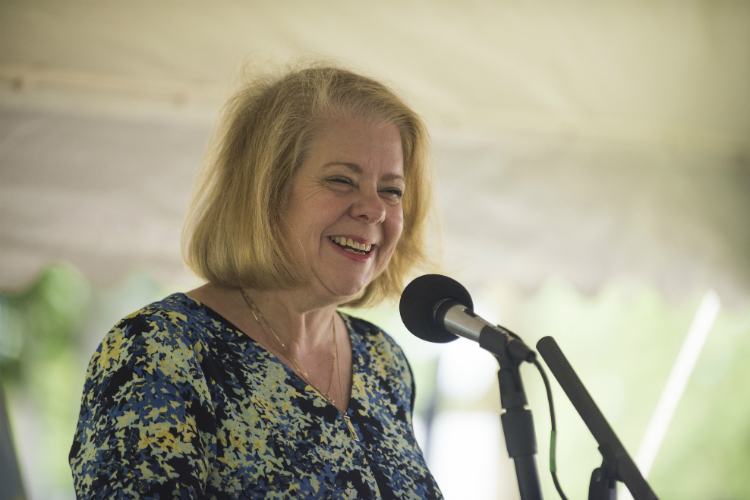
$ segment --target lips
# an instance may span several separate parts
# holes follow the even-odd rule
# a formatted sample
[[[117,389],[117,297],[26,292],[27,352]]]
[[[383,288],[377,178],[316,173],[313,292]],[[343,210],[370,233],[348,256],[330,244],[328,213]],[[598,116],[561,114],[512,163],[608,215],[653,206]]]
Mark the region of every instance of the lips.
[[[341,248],[347,251],[355,254],[364,255],[369,254],[371,250],[373,245],[368,243],[360,243],[355,241],[350,238],[347,238],[339,236],[330,236],[329,239],[335,244]]]

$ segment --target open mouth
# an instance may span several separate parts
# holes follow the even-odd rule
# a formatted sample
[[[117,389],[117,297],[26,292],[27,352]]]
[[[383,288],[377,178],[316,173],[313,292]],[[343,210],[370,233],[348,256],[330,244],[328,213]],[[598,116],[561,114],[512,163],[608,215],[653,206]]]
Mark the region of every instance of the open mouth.
[[[334,243],[343,249],[349,252],[362,255],[370,253],[372,246],[371,244],[366,244],[360,243],[353,241],[350,237],[349,239],[337,236],[330,236],[329,239]]]

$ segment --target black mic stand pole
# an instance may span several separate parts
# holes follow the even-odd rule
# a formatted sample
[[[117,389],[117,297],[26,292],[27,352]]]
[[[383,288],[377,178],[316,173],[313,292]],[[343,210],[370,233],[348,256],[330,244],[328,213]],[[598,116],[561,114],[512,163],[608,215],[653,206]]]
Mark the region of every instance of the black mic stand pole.
[[[526,358],[521,358],[510,351],[505,340],[495,332],[483,330],[479,338],[480,347],[492,353],[496,358],[500,366],[498,373],[501,407],[506,411],[500,415],[508,453],[514,461],[521,500],[543,500],[536,463],[537,447],[532,412],[527,406],[527,400],[519,370],[520,364],[524,361],[534,362]],[[515,337],[514,333],[506,331]]]

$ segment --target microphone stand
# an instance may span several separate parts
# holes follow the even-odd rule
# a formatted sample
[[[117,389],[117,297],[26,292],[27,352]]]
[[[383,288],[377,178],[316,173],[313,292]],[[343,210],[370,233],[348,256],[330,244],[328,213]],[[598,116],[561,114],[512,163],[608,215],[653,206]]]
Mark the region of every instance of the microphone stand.
[[[500,366],[498,373],[501,407],[506,411],[500,415],[508,453],[514,461],[521,500],[543,500],[536,463],[537,447],[532,412],[527,406],[527,400],[519,370],[520,363],[529,361],[528,356],[524,358],[509,348],[505,340],[495,332],[483,330],[479,338],[479,346],[494,355]],[[518,336],[499,326],[513,337]]]
[[[553,338],[548,336],[538,340],[537,348],[553,374],[597,442],[603,458],[602,466],[594,470],[590,479],[589,500],[616,500],[616,481],[623,481],[636,500],[658,500],[655,494],[603,415]]]
[[[459,336],[478,342],[482,348],[494,354],[500,366],[498,373],[501,405],[504,410],[501,418],[508,454],[514,460],[521,500],[543,500],[535,458],[537,447],[531,411],[527,407],[526,397],[518,368],[522,361],[535,362],[537,354],[527,347],[516,335],[501,327],[495,327],[473,313],[473,305],[470,294],[462,285],[448,277],[437,275],[426,275],[413,280],[403,292],[399,306],[402,319],[409,330],[417,336],[427,341],[441,343],[453,341]]]

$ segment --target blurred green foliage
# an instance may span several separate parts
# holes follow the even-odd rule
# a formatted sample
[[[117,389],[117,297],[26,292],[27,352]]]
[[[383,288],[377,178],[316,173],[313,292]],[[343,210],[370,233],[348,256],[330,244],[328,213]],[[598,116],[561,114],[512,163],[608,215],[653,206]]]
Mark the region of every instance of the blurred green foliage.
[[[166,294],[166,289],[145,274],[135,273],[114,289],[95,289],[74,267],[62,263],[49,266],[26,290],[0,294],[0,377],[7,395],[10,423],[29,498],[75,498],[67,458],[77,421],[85,373],[88,362],[101,339],[116,321],[127,314]]]
[[[16,440],[16,452],[23,457],[34,446],[34,474],[27,470],[26,477],[45,477],[43,490],[54,490],[67,487],[69,475],[59,454],[69,448],[78,410],[75,402],[79,401],[83,376],[76,371],[80,365],[81,327],[89,314],[92,293],[90,285],[76,270],[60,263],[49,268],[37,278],[29,288],[20,292],[0,295],[0,373],[8,395],[9,415]],[[27,489],[34,489],[36,481],[25,480]],[[21,434],[33,433],[30,439],[24,439]]]
[[[28,382],[39,362],[58,358],[61,353],[75,348],[80,337],[80,326],[85,317],[91,299],[91,288],[86,279],[70,266],[60,264],[51,267],[41,274],[28,289],[16,293],[0,294],[0,367],[3,377],[8,383],[23,384]]]

